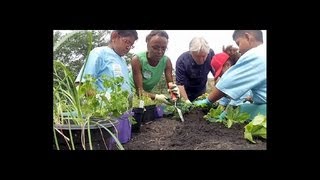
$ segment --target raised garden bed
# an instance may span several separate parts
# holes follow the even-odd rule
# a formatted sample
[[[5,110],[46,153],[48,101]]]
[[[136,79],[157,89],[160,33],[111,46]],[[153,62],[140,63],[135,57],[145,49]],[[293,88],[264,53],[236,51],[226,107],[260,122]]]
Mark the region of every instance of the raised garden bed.
[[[244,128],[245,124],[235,124],[230,128],[228,128],[224,125],[220,123],[210,123],[203,118],[205,112],[195,109],[184,115],[185,122],[182,122],[178,119],[172,119],[172,117],[167,117],[158,119],[149,124],[142,125],[140,129],[140,133],[133,133],[131,141],[123,145],[124,149],[129,150],[267,150],[267,144],[266,140],[260,139],[255,139],[256,144],[253,144],[244,138]]]

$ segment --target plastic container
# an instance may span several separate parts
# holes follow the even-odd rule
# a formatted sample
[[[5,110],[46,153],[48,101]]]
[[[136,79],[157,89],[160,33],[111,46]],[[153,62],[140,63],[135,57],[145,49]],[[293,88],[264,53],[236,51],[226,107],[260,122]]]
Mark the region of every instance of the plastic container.
[[[122,143],[126,143],[130,141],[131,139],[131,123],[129,119],[129,117],[133,115],[133,113],[131,110],[130,112],[126,112],[118,119],[119,123],[118,124],[116,127],[118,132],[118,140]],[[112,140],[114,141],[113,137]]]
[[[150,106],[145,106],[145,111],[143,115],[143,119],[142,122],[145,123],[152,121],[156,120],[155,119],[155,115],[156,105],[148,105]]]
[[[54,127],[64,134],[62,135],[56,131],[55,132],[57,139],[57,143],[59,147],[59,150],[72,150],[70,134],[71,131],[74,146],[75,150],[90,150],[89,140],[88,133],[88,127],[86,124],[84,127],[79,125],[71,124],[70,125],[66,124],[61,125],[55,124]],[[111,134],[106,130],[102,127],[108,128],[112,133],[115,133],[115,126],[117,126],[119,122],[116,118],[109,121],[102,121],[97,119],[93,119],[93,121],[99,122],[99,125],[92,123],[89,128],[91,137],[92,147],[93,150],[110,150],[113,145],[111,141]],[[53,149],[58,151],[54,137],[53,138]],[[63,136],[63,135],[70,139],[68,142]],[[82,145],[83,142],[85,145],[85,149]],[[84,139],[80,137],[83,135]]]
[[[134,108],[132,109],[134,120],[135,118],[136,123],[134,124],[132,124],[131,132],[134,133],[139,133],[140,131],[140,129],[144,113],[144,108]]]
[[[162,118],[164,114],[164,106],[162,105],[158,105],[160,106],[156,106],[155,109],[155,119]]]

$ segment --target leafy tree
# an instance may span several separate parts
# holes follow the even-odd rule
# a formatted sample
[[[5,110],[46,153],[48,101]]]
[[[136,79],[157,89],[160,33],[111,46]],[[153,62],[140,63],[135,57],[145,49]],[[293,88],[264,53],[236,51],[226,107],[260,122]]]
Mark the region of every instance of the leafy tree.
[[[60,38],[61,40],[62,33],[60,31],[56,31],[54,32],[53,41],[55,45],[56,43]]]

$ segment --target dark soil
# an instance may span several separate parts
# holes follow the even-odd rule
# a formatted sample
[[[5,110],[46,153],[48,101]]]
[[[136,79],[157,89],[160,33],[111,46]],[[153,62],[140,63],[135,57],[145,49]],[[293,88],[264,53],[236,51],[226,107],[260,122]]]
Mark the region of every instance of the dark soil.
[[[181,122],[180,119],[172,119],[171,117],[161,118],[154,121],[148,124],[141,125],[141,133],[132,133],[132,140],[122,146],[127,150],[267,150],[266,140],[255,139],[256,143],[255,145],[244,139],[244,128],[245,124],[234,124],[229,129],[224,125],[220,123],[210,123],[203,119],[204,112],[198,110],[194,110],[184,115],[185,122]]]

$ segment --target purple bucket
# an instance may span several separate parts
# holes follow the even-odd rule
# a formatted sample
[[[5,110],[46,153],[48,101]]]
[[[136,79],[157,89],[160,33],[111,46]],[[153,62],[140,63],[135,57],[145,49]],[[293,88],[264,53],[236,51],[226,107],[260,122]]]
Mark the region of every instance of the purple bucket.
[[[158,118],[162,118],[164,113],[164,106],[160,105],[161,106],[157,106],[155,109],[155,118],[157,119]]]
[[[118,132],[118,139],[120,142],[121,143],[126,143],[130,141],[131,139],[131,122],[128,118],[134,114],[130,111],[129,112],[125,112],[118,120],[119,122],[116,126],[116,128]],[[114,138],[110,138],[113,143],[110,144],[114,144],[115,142]]]

